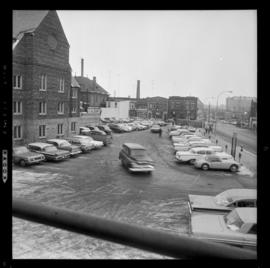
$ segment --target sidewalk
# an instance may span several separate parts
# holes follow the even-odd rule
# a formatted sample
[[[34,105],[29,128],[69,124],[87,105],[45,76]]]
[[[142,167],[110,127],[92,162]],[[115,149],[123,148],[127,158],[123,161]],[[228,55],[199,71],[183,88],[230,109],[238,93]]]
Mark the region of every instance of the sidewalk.
[[[241,153],[241,158],[239,161],[239,154],[241,150],[241,148],[242,147],[238,146],[236,148],[235,160],[239,162],[243,165],[241,170],[243,171],[240,173],[251,171],[255,176],[257,172],[257,155],[245,150],[245,148]],[[217,145],[222,146],[224,151],[230,154],[231,154],[231,142],[225,141],[221,136],[213,134],[211,134],[211,140],[213,144],[216,144],[216,140],[218,141]],[[227,152],[225,146],[225,145],[227,145]],[[209,136],[207,133],[206,137]]]

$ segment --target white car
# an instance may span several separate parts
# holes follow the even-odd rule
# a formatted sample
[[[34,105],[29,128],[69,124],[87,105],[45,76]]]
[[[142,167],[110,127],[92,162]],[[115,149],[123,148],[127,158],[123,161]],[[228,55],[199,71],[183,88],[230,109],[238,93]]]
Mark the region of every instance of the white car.
[[[80,138],[81,140],[84,139],[89,143],[95,146],[93,147],[96,149],[98,149],[104,146],[104,145],[102,141],[97,141],[92,138],[93,137],[82,135],[76,135],[72,137],[75,138]]]
[[[182,134],[183,133],[187,134],[191,134],[191,132],[190,132],[186,129],[182,129],[180,128],[169,132],[169,136],[171,137],[172,136],[178,136]]]
[[[227,214],[226,215],[220,214],[216,214],[196,213],[192,213],[191,218],[191,237],[213,242],[224,243],[224,244],[256,250],[257,242],[257,208],[246,208],[236,208]]]
[[[188,151],[177,151],[176,154],[176,159],[180,162],[185,162],[194,163],[195,161],[196,160],[201,158],[207,155],[211,155],[215,154],[215,151],[213,149],[206,147],[195,147],[197,148],[193,148]]]
[[[216,213],[226,213],[232,211],[236,207],[257,207],[257,189],[229,189],[222,192],[215,196],[203,195],[188,195],[188,200],[189,198],[188,204],[190,212],[191,213],[194,211],[200,212],[211,213],[211,212]]]

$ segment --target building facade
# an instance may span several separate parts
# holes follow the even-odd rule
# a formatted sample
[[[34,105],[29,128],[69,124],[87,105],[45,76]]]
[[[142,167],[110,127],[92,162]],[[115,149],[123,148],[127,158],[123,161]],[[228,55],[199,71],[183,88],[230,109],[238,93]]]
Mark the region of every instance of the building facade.
[[[169,118],[178,119],[195,120],[200,119],[201,116],[203,120],[203,112],[204,106],[202,102],[196,97],[188,96],[189,97],[171,96],[168,101],[168,116]]]
[[[251,104],[252,100],[256,100],[257,99],[253,97],[239,96],[233,96],[235,97],[230,97],[226,98],[226,111],[236,113],[245,113],[245,112],[249,113],[251,108]]]
[[[69,62],[69,44],[64,32],[56,11],[13,11],[13,140],[15,145],[19,145],[35,141],[44,141],[49,138],[68,136],[71,128],[70,118],[79,118],[79,103],[71,99],[71,68]],[[71,104],[76,106],[72,111]]]

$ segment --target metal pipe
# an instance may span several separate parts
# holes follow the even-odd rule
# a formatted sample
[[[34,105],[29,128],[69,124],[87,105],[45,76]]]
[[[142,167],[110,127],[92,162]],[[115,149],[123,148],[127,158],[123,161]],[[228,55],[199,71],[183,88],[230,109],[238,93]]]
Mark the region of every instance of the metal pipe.
[[[159,231],[118,222],[75,212],[64,209],[50,207],[31,203],[27,201],[19,199],[13,199],[13,216],[47,225],[98,238],[152,252],[176,258],[216,258],[239,259],[256,259],[257,255],[256,252],[252,251],[215,243],[207,242],[197,239],[179,235],[174,235]]]

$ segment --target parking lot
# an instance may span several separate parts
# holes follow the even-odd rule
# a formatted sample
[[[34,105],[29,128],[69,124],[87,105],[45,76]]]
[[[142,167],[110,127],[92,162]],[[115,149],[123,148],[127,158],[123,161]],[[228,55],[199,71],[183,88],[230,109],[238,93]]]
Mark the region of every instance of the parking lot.
[[[163,127],[163,133],[162,137],[147,130],[127,133],[113,134],[113,141],[111,145],[65,161],[56,163],[48,162],[26,168],[13,165],[13,197],[24,198],[33,202],[72,210],[83,213],[104,217],[109,219],[161,230],[175,234],[188,234],[189,224],[189,215],[186,196],[190,193],[197,194],[209,194],[213,195],[230,188],[256,188],[257,181],[256,174],[249,172],[248,167],[244,167],[237,173],[232,173],[228,171],[203,171],[195,168],[191,165],[176,163],[173,151],[166,127]],[[13,217],[13,258],[59,258],[78,259],[82,258],[97,259],[163,258],[165,257],[93,238],[68,232],[18,219]],[[132,142],[141,144],[146,148],[149,155],[155,162],[155,171],[151,174],[132,174],[122,167],[118,157],[121,145],[126,142]]]

